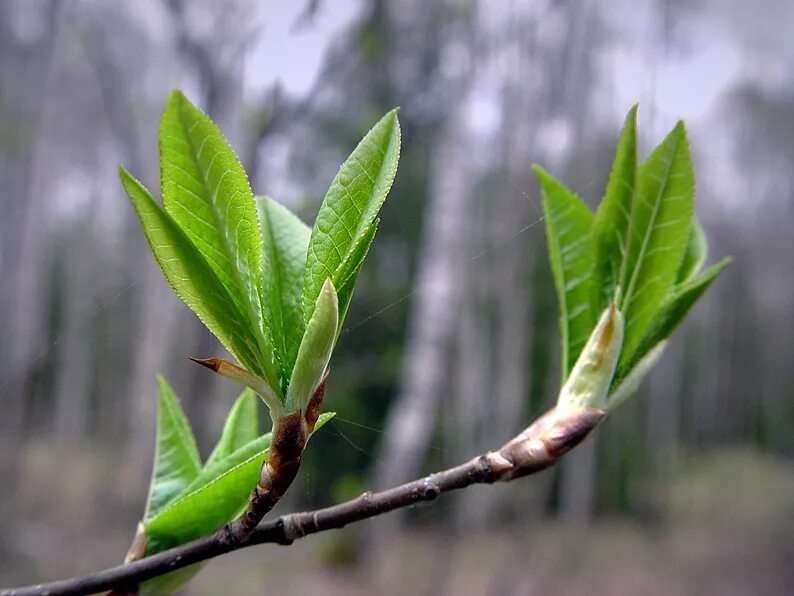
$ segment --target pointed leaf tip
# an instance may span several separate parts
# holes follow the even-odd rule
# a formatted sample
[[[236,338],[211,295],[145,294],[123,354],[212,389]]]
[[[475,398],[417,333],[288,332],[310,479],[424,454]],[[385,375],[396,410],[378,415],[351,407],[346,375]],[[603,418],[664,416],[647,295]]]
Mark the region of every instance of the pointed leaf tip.
[[[167,101],[172,101],[180,99],[185,99],[184,93],[178,88],[174,88],[169,91],[167,98]]]
[[[205,468],[212,466],[246,444],[256,439],[259,434],[258,427],[257,402],[256,394],[250,389],[245,389],[235,402],[227,417],[221,436],[207,461]]]
[[[674,128],[653,151],[638,170],[636,192],[633,203],[626,251],[621,273],[622,302],[621,306],[626,318],[626,334],[620,368],[630,360],[674,283],[689,239],[694,206],[694,176],[684,123],[680,120]]]
[[[261,254],[261,240],[258,216],[248,178],[239,160],[219,129],[206,114],[177,90],[170,94],[161,117],[159,135],[161,180],[164,208],[202,256],[228,295],[230,306],[235,308],[241,324],[249,330],[255,355],[254,371],[265,378],[280,393],[273,364],[273,349],[264,333],[259,291]]]
[[[157,375],[157,432],[154,464],[148,497],[143,520],[151,519],[171,503],[197,476],[201,467],[200,459],[192,430],[176,395],[164,377]]]
[[[637,154],[636,103],[629,111],[617,144],[608,182],[603,199],[597,210],[594,222],[594,235],[596,255],[595,263],[596,277],[596,309],[603,308],[610,301],[623,294],[622,279],[625,274],[626,248],[629,240],[631,217],[636,188]]]
[[[191,357],[189,357],[189,360],[213,371],[218,373],[221,365],[221,359],[217,358],[212,358],[202,359]]]
[[[346,259],[360,236],[372,223],[391,189],[396,173],[400,150],[400,127],[396,112],[392,110],[382,117],[362,139],[342,166],[329,187],[313,227],[307,254],[302,299],[304,319],[307,323],[313,312],[315,302],[322,286],[329,274],[333,277],[339,267]]]
[[[259,377],[253,373],[227,360],[219,358],[200,359],[192,358],[189,359],[209,369],[223,377],[227,378],[245,387],[252,389],[255,393],[259,395],[275,415],[281,411],[281,403],[280,399],[274,390],[267,381]]]

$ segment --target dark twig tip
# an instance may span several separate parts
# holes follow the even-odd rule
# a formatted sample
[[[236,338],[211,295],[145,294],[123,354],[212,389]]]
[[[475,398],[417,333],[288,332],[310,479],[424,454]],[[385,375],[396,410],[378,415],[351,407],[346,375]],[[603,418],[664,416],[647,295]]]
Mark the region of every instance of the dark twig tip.
[[[214,372],[218,372],[221,364],[221,360],[217,358],[197,359],[199,358],[189,357],[190,360],[211,370]]]

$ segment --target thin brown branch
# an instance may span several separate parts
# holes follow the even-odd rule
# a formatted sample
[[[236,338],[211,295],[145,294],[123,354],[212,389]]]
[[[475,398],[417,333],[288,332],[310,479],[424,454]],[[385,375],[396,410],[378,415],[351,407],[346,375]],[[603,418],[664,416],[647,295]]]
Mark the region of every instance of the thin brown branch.
[[[236,520],[223,526],[216,534],[219,540],[232,544],[240,544],[248,538],[265,516],[280,500],[289,488],[297,475],[307,441],[314,430],[322,405],[329,372],[327,369],[306,408],[284,415],[279,415],[274,418],[272,441],[268,451],[268,458],[262,465],[259,481],[250,496],[247,508]],[[193,359],[197,362],[204,364],[205,362]]]
[[[123,586],[133,585],[189,565],[257,544],[272,543],[287,545],[307,535],[343,527],[349,524],[421,502],[434,500],[443,493],[477,484],[511,480],[535,473],[556,463],[561,456],[581,442],[605,417],[605,412],[593,409],[584,409],[559,415],[553,409],[497,451],[484,453],[463,464],[378,493],[367,492],[355,499],[330,507],[314,511],[289,514],[258,525],[248,538],[241,542],[225,540],[221,532],[140,560],[76,578],[32,586],[0,590],[0,596],[58,596],[90,594]]]
[[[290,487],[298,472],[305,446],[309,436],[308,426],[303,412],[299,410],[279,418],[274,422],[273,439],[268,452],[268,458],[262,465],[259,482],[252,492],[245,512],[231,523],[225,525],[217,534],[219,539],[230,544],[239,544],[244,542],[256,528],[263,518],[279,501]]]

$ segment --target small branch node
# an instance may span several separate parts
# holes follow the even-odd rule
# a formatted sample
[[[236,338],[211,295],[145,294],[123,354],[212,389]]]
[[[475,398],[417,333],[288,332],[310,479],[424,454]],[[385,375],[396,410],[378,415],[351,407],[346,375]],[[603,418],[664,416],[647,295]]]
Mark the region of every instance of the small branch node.
[[[440,492],[440,488],[433,479],[433,478],[429,476],[422,481],[422,486],[423,498],[426,500],[435,500],[439,496]]]
[[[277,529],[275,542],[280,545],[285,546],[291,545],[295,539],[302,537],[304,535],[300,530],[294,514],[283,516],[276,521],[276,527]]]

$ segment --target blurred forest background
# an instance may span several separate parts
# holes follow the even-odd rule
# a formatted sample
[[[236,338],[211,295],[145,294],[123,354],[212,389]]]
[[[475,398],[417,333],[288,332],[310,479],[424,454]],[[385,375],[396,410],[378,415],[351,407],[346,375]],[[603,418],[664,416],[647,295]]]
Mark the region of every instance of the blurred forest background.
[[[385,110],[400,104],[404,137],[400,168],[335,355],[326,402],[339,416],[313,439],[299,479],[278,511],[324,505],[453,464],[500,444],[555,400],[559,377],[556,307],[532,162],[541,163],[594,203],[600,199],[625,111],[638,101],[643,153],[682,117],[689,127],[697,179],[697,207],[715,258],[731,253],[734,263],[694,311],[645,385],[591,440],[553,471],[509,486],[476,487],[427,506],[303,541],[288,549],[260,547],[212,562],[183,594],[504,594],[784,594],[794,587],[794,280],[794,4],[785,0],[509,1],[439,0],[182,1],[8,0],[0,6],[0,585],[36,582],[119,563],[143,509],[154,444],[156,372],[163,372],[178,390],[205,455],[239,389],[186,360],[219,353],[219,345],[172,293],[155,264],[115,173],[118,163],[157,188],[157,122],[169,88],[180,87],[219,123],[248,170],[253,189],[286,203],[310,223],[339,164]]]

